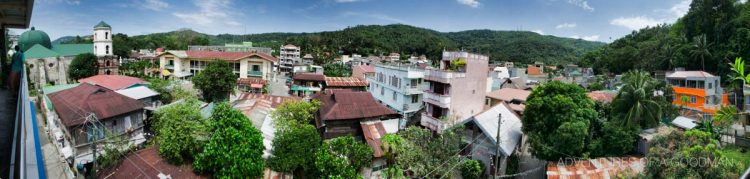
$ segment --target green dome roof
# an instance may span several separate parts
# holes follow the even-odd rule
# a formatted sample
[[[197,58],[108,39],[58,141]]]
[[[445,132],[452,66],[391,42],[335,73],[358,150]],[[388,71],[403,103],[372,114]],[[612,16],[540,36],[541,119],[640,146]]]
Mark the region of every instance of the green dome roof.
[[[101,21],[101,22],[94,26],[94,28],[110,28],[112,27],[103,21]]]
[[[50,39],[48,35],[44,32],[39,30],[35,30],[35,28],[31,26],[31,30],[22,33],[18,40],[18,43],[20,47],[24,53],[26,51],[33,46],[37,44],[39,44],[49,49],[53,48],[52,47]]]

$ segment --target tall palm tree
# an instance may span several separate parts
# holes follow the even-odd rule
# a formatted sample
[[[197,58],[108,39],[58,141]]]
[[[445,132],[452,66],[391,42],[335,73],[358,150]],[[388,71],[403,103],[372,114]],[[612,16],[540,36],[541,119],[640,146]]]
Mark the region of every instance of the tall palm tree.
[[[655,93],[658,89],[658,82],[645,71],[634,70],[626,73],[623,77],[623,85],[620,91],[612,102],[612,109],[613,115],[622,120],[623,125],[636,126],[645,128],[654,127],[658,122],[662,116],[662,109],[659,102],[659,99]]]
[[[745,74],[745,70],[744,68],[745,64],[741,57],[736,58],[734,63],[730,63],[732,73],[728,74],[730,82],[730,88],[734,89],[735,97],[735,104],[738,109],[744,109],[743,90],[744,85],[750,80],[750,74]]]
[[[700,35],[693,38],[693,47],[690,52],[691,56],[694,58],[701,58],[702,70],[705,70],[705,58],[711,58],[712,55],[709,49],[712,44],[707,42],[705,34],[701,35]]]

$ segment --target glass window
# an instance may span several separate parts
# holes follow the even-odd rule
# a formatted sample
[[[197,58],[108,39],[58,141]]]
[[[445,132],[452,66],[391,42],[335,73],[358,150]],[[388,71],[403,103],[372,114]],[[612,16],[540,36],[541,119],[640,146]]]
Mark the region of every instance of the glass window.
[[[260,71],[260,65],[253,65],[252,67],[252,71]]]
[[[392,93],[392,99],[395,101],[397,101],[397,96],[395,91],[393,92]]]
[[[381,86],[380,91],[381,96],[384,95],[384,87]]]
[[[697,100],[696,96],[691,96],[691,103],[696,103],[697,101]]]
[[[713,85],[712,84],[714,83],[710,82],[708,84],[708,89],[712,89]]]
[[[418,103],[419,101],[419,95],[417,94],[413,94],[415,95],[411,95],[411,103]]]

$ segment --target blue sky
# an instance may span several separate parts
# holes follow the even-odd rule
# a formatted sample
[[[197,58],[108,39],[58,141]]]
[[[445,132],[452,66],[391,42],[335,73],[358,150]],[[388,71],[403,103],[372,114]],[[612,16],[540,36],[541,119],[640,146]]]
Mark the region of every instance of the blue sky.
[[[112,26],[114,32],[135,35],[170,31],[182,28],[190,28],[197,31],[210,34],[228,33],[233,34],[275,32],[311,32],[337,30],[361,24],[389,24],[400,23],[447,32],[475,29],[510,30],[523,30],[537,32],[541,34],[608,42],[628,34],[633,30],[662,23],[672,23],[687,12],[691,0],[475,0],[216,0],[36,0],[31,22],[38,30],[46,31],[52,39],[68,35],[87,35],[92,33],[93,26],[103,20]],[[21,30],[15,30],[15,34],[20,34]]]

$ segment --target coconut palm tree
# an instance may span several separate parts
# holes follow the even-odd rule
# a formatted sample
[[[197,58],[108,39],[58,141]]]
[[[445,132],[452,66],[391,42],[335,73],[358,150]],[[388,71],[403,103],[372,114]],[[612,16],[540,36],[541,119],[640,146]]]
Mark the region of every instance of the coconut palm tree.
[[[710,47],[712,44],[707,42],[705,34],[701,35],[700,35],[693,38],[693,47],[690,52],[691,56],[694,58],[701,58],[702,70],[705,70],[705,58],[711,58],[712,55],[710,51],[709,52]]]
[[[623,77],[623,86],[615,98],[612,103],[612,114],[618,119],[622,120],[622,124],[631,126],[635,125],[645,128],[654,127],[658,122],[662,116],[662,110],[658,96],[654,92],[658,90],[658,82],[645,71],[634,70],[626,73]]]

